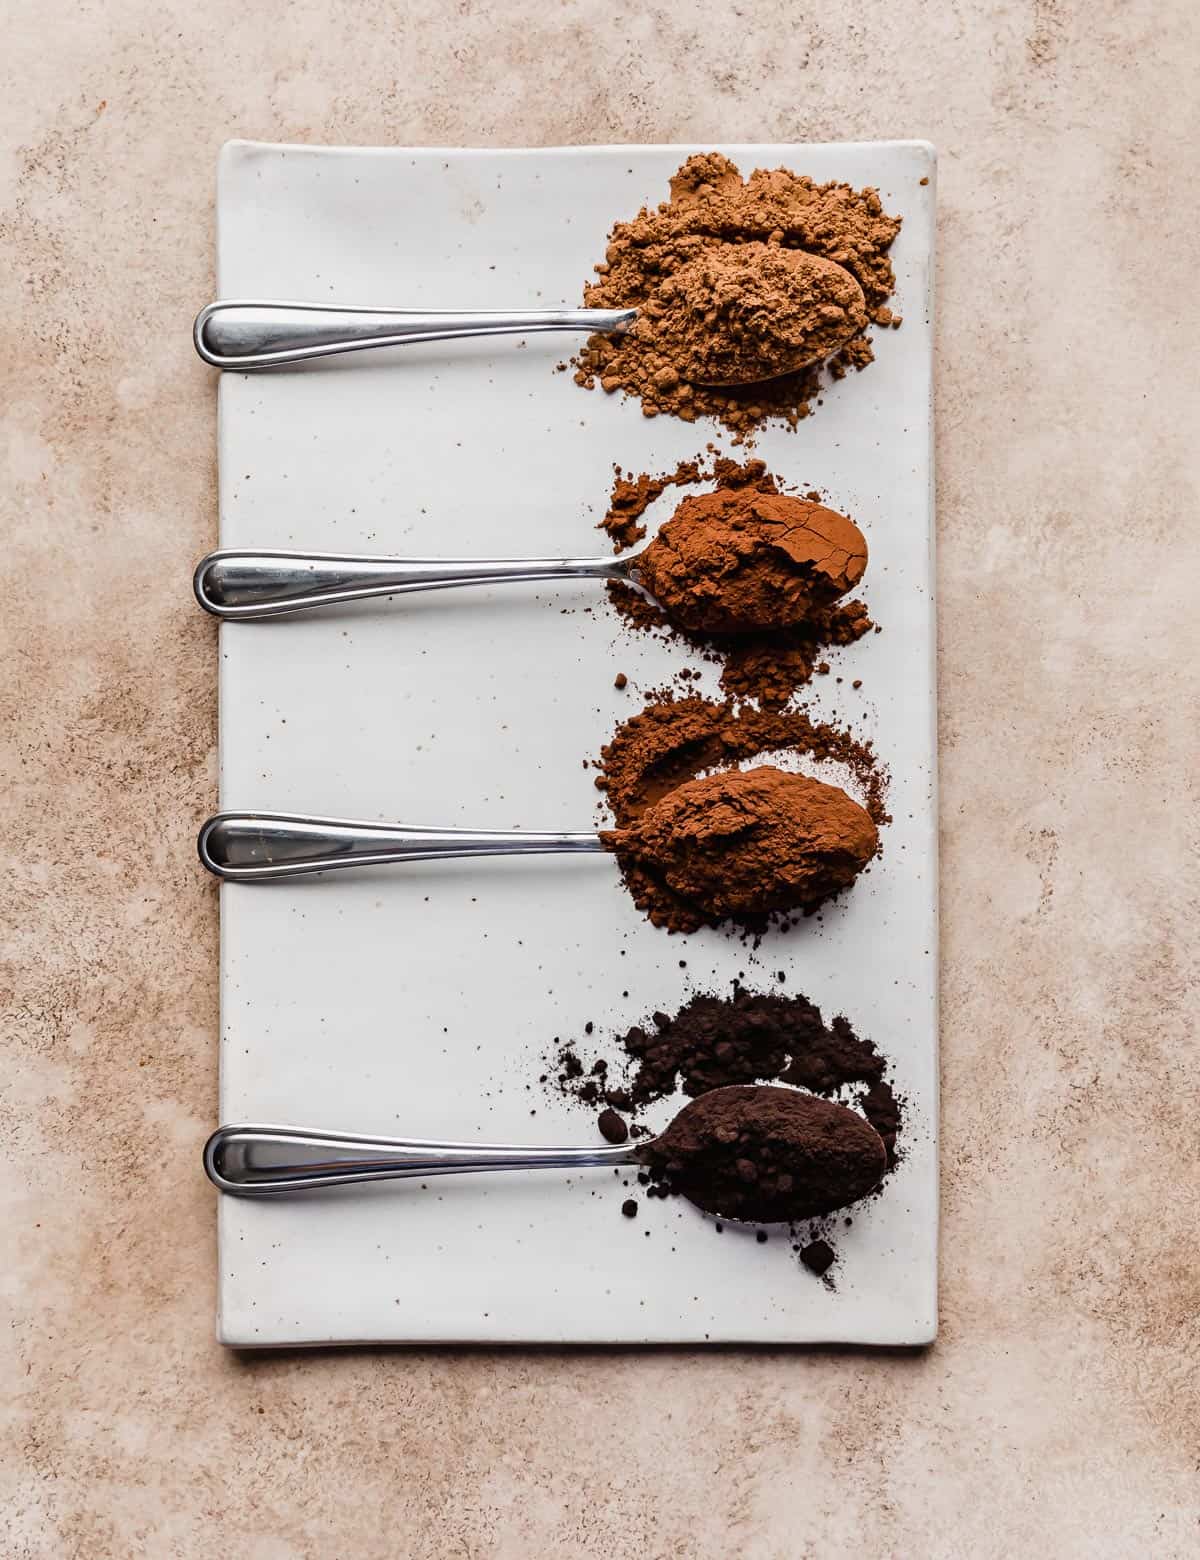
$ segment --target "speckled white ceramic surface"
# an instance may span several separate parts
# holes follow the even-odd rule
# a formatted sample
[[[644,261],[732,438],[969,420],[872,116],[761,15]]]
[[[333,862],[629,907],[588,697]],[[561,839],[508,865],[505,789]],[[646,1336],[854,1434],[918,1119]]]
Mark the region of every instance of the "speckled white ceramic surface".
[[[753,950],[721,933],[668,937],[631,907],[609,857],[424,866],[222,889],[222,1116],[385,1134],[541,1142],[594,1140],[593,1118],[537,1086],[547,1046],[593,1021],[597,1041],[696,989],[775,981],[847,1016],[886,1051],[906,1107],[903,1164],[840,1236],[836,1291],[804,1274],[784,1240],[724,1232],[682,1202],[644,1202],[634,1222],[619,1214],[623,1189],[611,1174],[462,1177],[284,1201],[220,1201],[220,1337],[247,1346],[375,1340],[928,1342],[936,1328],[936,848],[931,485],[931,271],[934,154],[925,143],[724,147],[745,172],[760,164],[875,186],[905,224],[893,250],[904,327],[879,338],[875,364],[835,386],[795,433],[770,429],[755,450],[786,482],[818,487],[862,524],[872,550],[864,597],[884,631],[837,655],[811,695],[818,711],[874,741],[892,776],[884,856],[826,915]],[[442,593],[332,614],[221,628],[221,805],[476,826],[589,827],[599,814],[587,758],[687,654],[623,629],[595,586]],[[305,370],[220,381],[221,544],[454,555],[595,553],[613,465],[661,471],[723,436],[710,425],[643,418],[636,403],[583,392],[555,368],[574,340],[540,337],[352,356]],[[576,301],[613,220],[661,198],[687,146],[499,152],[319,149],[236,142],[224,148],[219,179],[219,294],[437,307],[509,307]]]

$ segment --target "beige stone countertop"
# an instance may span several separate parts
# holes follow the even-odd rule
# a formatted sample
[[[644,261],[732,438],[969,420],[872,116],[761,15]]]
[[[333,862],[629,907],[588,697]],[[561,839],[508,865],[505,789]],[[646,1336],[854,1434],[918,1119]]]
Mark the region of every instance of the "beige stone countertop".
[[[1194,1032],[1197,521],[1196,162],[1200,13],[1192,0],[842,0],[832,5],[668,0],[299,0],[290,3],[11,0],[0,64],[0,420],[3,430],[3,985],[0,1554],[20,1560],[630,1557],[1174,1557],[1200,1553],[1196,1044]],[[394,1350],[237,1357],[214,1343],[214,1200],[197,1160],[217,1107],[216,893],[194,862],[194,827],[215,802],[215,627],[190,607],[188,570],[216,537],[213,379],[190,349],[191,314],[212,293],[214,158],[232,136],[333,143],[486,145],[928,137],[940,147],[937,361],[943,928],[943,1243],[941,1339],[929,1352]]]

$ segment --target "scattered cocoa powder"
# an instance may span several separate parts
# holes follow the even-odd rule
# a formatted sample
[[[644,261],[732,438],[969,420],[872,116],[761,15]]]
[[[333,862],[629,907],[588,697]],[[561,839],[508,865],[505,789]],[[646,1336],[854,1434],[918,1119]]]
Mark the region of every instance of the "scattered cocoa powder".
[[[674,471],[658,475],[622,473],[619,466],[614,467],[614,480],[607,512],[598,525],[612,537],[615,550],[619,552],[633,546],[646,535],[646,528],[639,523],[646,510],[668,487],[686,485],[700,481],[704,475],[701,460],[681,461]]]
[[[601,832],[602,843],[616,853],[634,900],[654,924],[684,932],[730,920],[758,923],[774,913],[801,909],[809,913],[851,884],[878,849],[878,832],[867,811],[838,787],[762,764],[748,770],[730,770],[686,782],[649,806],[633,827]]]
[[[806,754],[819,761],[838,761],[848,766],[863,791],[865,809],[877,826],[891,821],[886,808],[887,776],[870,743],[860,741],[833,725],[815,722],[801,710],[767,710],[710,701],[697,696],[676,697],[668,694],[651,702],[636,715],[621,723],[601,752],[595,784],[604,794],[618,828],[630,827],[654,803],[679,786],[706,771],[728,769],[760,754],[788,751]]]
[[[662,1135],[638,1151],[653,1181],[671,1193],[681,1193],[700,1208],[719,1217],[758,1222],[783,1222],[823,1215],[857,1201],[877,1186],[887,1167],[884,1142],[863,1117],[844,1106],[796,1090],[750,1084],[709,1091],[685,1106]]]
[[[809,413],[822,383],[817,364],[755,384],[718,388],[704,382],[732,360],[745,367],[747,339],[761,351],[761,367],[778,366],[798,337],[823,352],[848,330],[858,331],[829,362],[835,379],[872,361],[873,351],[864,329],[868,321],[890,326],[896,318],[887,307],[895,285],[888,250],[902,224],[884,213],[877,192],[834,182],[822,184],[784,169],[756,170],[745,181],[734,164],[717,152],[691,156],[670,181],[670,200],[614,225],[595,281],[584,286],[584,302],[591,307],[638,307],[634,328],[620,336],[592,336],[575,361],[575,383],[639,397],[644,415],[672,414],[690,422],[701,416],[717,418],[744,442],[771,418],[794,425]],[[803,305],[797,310],[793,252],[818,258],[847,274],[846,283],[827,265],[810,278]],[[751,286],[744,275],[745,261],[754,272]]]
[[[756,699],[765,705],[783,705],[819,669],[818,654],[829,647],[850,645],[876,627],[861,600],[815,609],[807,619],[788,630],[748,637],[724,647],[716,647],[722,661],[720,681],[723,691],[731,697]]]
[[[607,589],[614,607],[632,628],[673,633],[721,664],[721,686],[728,695],[781,705],[811,676],[823,650],[853,643],[874,627],[863,602],[836,600],[860,578],[866,565],[867,544],[852,521],[819,503],[817,494],[802,499],[783,494],[761,459],[739,463],[718,455],[708,466],[701,457],[659,476],[616,474],[608,511],[600,525],[612,535],[618,551],[646,534],[639,521],[647,506],[669,486],[711,479],[713,490],[685,498],[638,560],[654,576],[644,581],[672,615],[629,586],[612,582]],[[747,614],[737,616],[738,602],[747,590],[777,608],[747,632]],[[754,539],[795,526],[784,549],[754,547]],[[710,607],[732,597],[738,632],[721,631],[722,611]],[[688,599],[688,581],[694,575],[707,611],[699,615]],[[830,536],[842,557],[825,553],[817,534]],[[824,557],[833,568],[818,567]]]

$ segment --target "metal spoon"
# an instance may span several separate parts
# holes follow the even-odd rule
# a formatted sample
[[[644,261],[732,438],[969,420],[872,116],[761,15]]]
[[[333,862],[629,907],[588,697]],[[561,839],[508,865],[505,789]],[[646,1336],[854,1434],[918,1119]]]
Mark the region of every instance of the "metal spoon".
[[[668,1161],[678,1154],[681,1135],[716,1145],[711,1118],[713,1104],[720,1100],[722,1112],[735,1105],[743,1125],[754,1121],[755,1112],[773,1095],[773,1112],[763,1121],[762,1142],[765,1148],[777,1132],[778,1106],[786,1102],[803,1121],[809,1142],[799,1142],[793,1164],[794,1186],[783,1202],[800,1217],[825,1211],[804,1184],[806,1168],[828,1172],[829,1134],[841,1116],[854,1128],[849,1140],[858,1152],[847,1156],[839,1177],[846,1205],[871,1191],[886,1171],[887,1153],[882,1140],[864,1117],[844,1106],[793,1089],[768,1085],[729,1085],[686,1102],[660,1137],[610,1146],[556,1147],[458,1143],[356,1136],[275,1126],[239,1125],[220,1128],[205,1144],[204,1163],[208,1176],[222,1191],[257,1196],[359,1182],[514,1169],[609,1167],[646,1163],[658,1148]],[[686,1172],[679,1187],[689,1199],[723,1219],[728,1217],[729,1198],[706,1196],[701,1187],[688,1187]],[[768,1216],[751,1222],[778,1222],[782,1187],[772,1190],[767,1204],[758,1206]],[[828,1187],[820,1193],[820,1203],[826,1203]],[[820,1127],[812,1119],[813,1111],[819,1112]]]
[[[223,620],[268,618],[340,602],[470,585],[493,585],[506,582],[589,578],[626,582],[650,596],[636,575],[636,565],[642,549],[619,557],[571,559],[437,559],[325,553],[300,553],[263,549],[227,549],[208,554],[196,567],[192,585],[200,606]]]
[[[558,309],[554,310],[429,312],[409,309],[379,309],[318,304],[231,300],[213,302],[197,314],[193,329],[194,346],[201,358],[216,368],[241,371],[268,368],[351,351],[452,339],[568,330],[592,333],[622,332],[636,320],[637,310]]]
[[[579,1148],[452,1143],[372,1137],[262,1125],[232,1125],[219,1128],[205,1144],[203,1160],[207,1176],[221,1191],[246,1196],[276,1195],[288,1191],[307,1191],[333,1185],[457,1173],[539,1168],[560,1169],[621,1166],[638,1162],[639,1144]]]
[[[245,813],[225,812],[212,817],[202,826],[197,843],[201,863],[213,874],[226,881],[249,882],[291,877],[350,867],[469,857],[558,853],[596,853],[605,849],[597,832],[480,831],[461,829],[428,829],[396,824],[322,818],[299,814],[256,812]]]
[[[195,317],[193,341],[200,358],[218,369],[242,371],[270,368],[353,351],[451,339],[567,330],[621,335],[637,321],[638,309],[570,309],[515,311],[428,311],[266,301],[221,300],[208,305]],[[794,372],[832,356],[861,329],[861,322],[847,328],[845,338],[772,367],[770,374],[697,381],[723,388],[751,385]]]

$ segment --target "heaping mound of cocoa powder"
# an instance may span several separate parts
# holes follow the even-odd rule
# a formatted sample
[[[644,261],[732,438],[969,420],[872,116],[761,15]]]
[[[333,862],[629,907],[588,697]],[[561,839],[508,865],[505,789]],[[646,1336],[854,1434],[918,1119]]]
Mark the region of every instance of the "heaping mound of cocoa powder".
[[[654,333],[675,368],[689,383],[706,387],[740,385],[766,380],[829,356],[862,331],[868,322],[862,289],[846,269],[820,257],[775,243],[750,242],[742,244],[724,243],[708,247],[664,278],[653,301],[662,311],[654,318]]]
[[[861,578],[867,563],[867,542],[852,521],[823,505],[792,496],[726,488],[686,497],[637,560],[636,575],[675,624],[704,635],[732,635],[786,629],[845,594]]]
[[[601,832],[604,845],[616,853],[635,903],[657,924],[685,930],[730,919],[759,921],[775,912],[812,911],[851,884],[878,849],[878,832],[868,813],[840,788],[766,764],[747,770],[733,770],[686,782],[650,806],[631,829]]]
[[[761,460],[737,463],[717,456],[709,468],[698,458],[659,476],[616,474],[608,511],[600,523],[620,550],[646,535],[640,519],[648,506],[670,486],[713,480],[713,490],[686,497],[637,562],[647,588],[664,604],[660,607],[629,586],[613,583],[608,588],[611,603],[632,628],[671,632],[721,664],[721,684],[730,697],[752,697],[764,704],[781,705],[811,676],[829,647],[851,644],[875,627],[863,602],[838,600],[863,576],[868,544],[854,522],[819,503],[814,493],[804,498],[784,494]]]
[[[887,1062],[870,1040],[856,1034],[848,1019],[839,1015],[826,1024],[818,1007],[801,994],[751,991],[737,984],[727,997],[702,992],[692,996],[673,1016],[660,1011],[614,1038],[624,1067],[601,1056],[586,1065],[578,1053],[585,1041],[558,1041],[550,1057],[554,1089],[589,1108],[603,1107],[601,1133],[612,1142],[612,1118],[622,1111],[635,1115],[647,1105],[680,1090],[691,1098],[728,1085],[772,1081],[789,1083],[824,1096],[854,1085],[867,1085],[859,1107],[886,1144],[890,1166],[894,1163],[902,1109],[887,1078]]]
[[[760,709],[717,704],[700,698],[663,697],[620,725],[601,752],[596,787],[605,793],[618,830],[633,829],[651,807],[706,771],[732,772],[737,764],[766,753],[793,751],[820,760],[836,760],[848,766],[862,789],[865,812],[875,826],[890,821],[886,808],[887,777],[870,746],[831,725],[813,722],[803,711]],[[673,890],[652,861],[638,862],[634,851],[627,851],[621,864],[628,889],[656,925],[684,933],[713,922],[711,914]],[[767,916],[746,914],[735,919],[755,935],[767,925]]]
[[[765,1086],[736,1086],[708,1092],[687,1105],[661,1136],[638,1151],[653,1180],[718,1217],[757,1222],[788,1222],[823,1215],[859,1200],[877,1186],[888,1165],[883,1140],[861,1116],[846,1107],[794,1090]]]
[[[900,220],[884,213],[877,191],[833,182],[822,184],[784,169],[756,170],[745,181],[734,164],[717,152],[690,157],[670,182],[670,200],[614,225],[595,281],[584,287],[584,302],[591,307],[640,309],[635,327],[623,336],[592,336],[576,360],[575,383],[639,397],[644,415],[672,414],[690,422],[704,416],[717,418],[743,442],[771,418],[793,425],[808,413],[822,383],[819,365],[747,386],[718,388],[700,382],[714,371],[713,362],[737,349],[740,335],[767,333],[767,356],[780,357],[783,345],[765,323],[797,311],[794,284],[759,267],[750,318],[739,303],[739,288],[727,282],[737,269],[731,247],[803,252],[840,266],[862,291],[864,319],[882,327],[901,323],[887,306],[895,285],[888,250],[900,229]],[[871,344],[861,329],[829,362],[834,378],[864,367],[874,358]],[[838,312],[829,339],[856,323],[853,294],[841,285],[836,296],[808,293],[814,307]],[[709,336],[705,359],[681,369],[680,329],[689,326]],[[797,325],[813,338],[815,321],[801,308]]]

